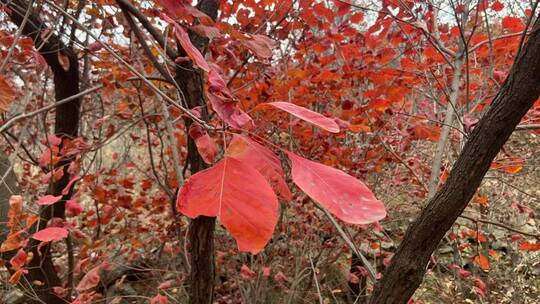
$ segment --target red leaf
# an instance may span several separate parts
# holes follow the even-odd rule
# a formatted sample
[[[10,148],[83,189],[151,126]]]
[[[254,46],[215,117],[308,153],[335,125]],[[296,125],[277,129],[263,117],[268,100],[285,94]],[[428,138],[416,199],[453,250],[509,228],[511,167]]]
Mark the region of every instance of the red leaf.
[[[32,50],[32,56],[38,73],[40,73],[44,70],[45,70],[48,65],[45,59],[39,52],[39,51]]]
[[[11,87],[4,77],[0,75],[0,113],[3,112],[7,111],[9,106],[13,101],[15,98],[15,92]]]
[[[172,19],[165,15],[164,14],[164,19],[172,25],[173,25],[175,30],[175,34],[180,44],[190,58],[194,64],[207,73],[210,72],[210,67],[199,50],[193,45],[186,30]]]
[[[461,268],[459,268],[458,273],[458,274],[460,278],[465,279],[472,275],[473,274],[469,271],[465,270]]]
[[[419,124],[411,128],[412,137],[413,139],[426,140],[434,141],[438,141],[440,137],[440,128],[439,128],[435,126],[428,126],[421,124]]]
[[[68,194],[72,187],[74,183],[80,179],[80,177],[78,176],[73,176],[70,180],[66,186],[62,191],[61,194],[64,195],[68,195]]]
[[[20,269],[13,273],[14,274],[10,277],[9,282],[9,283],[13,285],[17,285],[19,282],[22,275],[28,272],[26,269]]]
[[[220,30],[213,26],[206,26],[201,24],[197,24],[197,25],[191,27],[190,29],[201,36],[203,36],[211,39],[217,37],[221,35]]]
[[[280,271],[274,276],[274,280],[276,280],[278,282],[284,282],[288,281],[288,279],[282,271]]]
[[[84,276],[78,284],[76,288],[77,291],[82,292],[92,288],[96,287],[100,281],[100,277],[99,273],[101,268],[101,265],[100,265],[93,268],[84,275]]]
[[[524,160],[518,157],[509,157],[507,158],[493,161],[491,165],[490,164],[490,169],[494,169],[498,171],[510,174],[514,174],[518,173],[523,170]]]
[[[198,124],[194,124],[190,127],[189,134],[194,140],[198,151],[205,163],[212,164],[214,161],[218,151],[214,141],[210,137],[204,129]]]
[[[504,5],[499,1],[496,1],[491,5],[491,9],[497,12],[498,12],[504,9]]]
[[[194,218],[201,215],[208,216],[217,216],[225,227],[237,241],[238,246],[240,251],[248,251],[255,254],[262,250],[270,239],[277,221],[278,213],[278,202],[274,192],[263,176],[255,169],[231,157],[226,157],[210,168],[194,175],[185,183],[180,192],[176,202],[178,210],[190,218]]]
[[[344,222],[355,224],[367,224],[375,222],[382,219],[387,215],[383,204],[373,194],[367,186],[355,178],[339,170],[303,158],[291,152],[286,152],[292,164],[292,178],[295,184],[301,188],[306,194]]]
[[[52,288],[53,293],[61,297],[66,297],[68,290],[65,288],[57,286],[56,286]]]
[[[219,73],[219,72],[214,69],[211,69],[207,77],[208,92],[211,93],[224,100],[228,100],[233,101],[234,97],[232,93],[227,86],[225,82]]]
[[[502,19],[502,25],[503,29],[505,29],[511,32],[518,32],[523,31],[525,27],[521,19],[517,17],[516,17],[507,16]]]
[[[164,7],[168,14],[175,17],[185,18],[187,14],[200,19],[200,21],[206,24],[212,22],[212,19],[207,15],[197,9],[189,4],[179,0],[159,0],[158,2]]]
[[[256,142],[242,135],[235,134],[226,151],[226,156],[234,158],[246,164],[248,164],[257,170],[263,175],[281,197],[286,200],[291,200],[292,195],[284,178],[284,173],[279,159],[272,151]]]
[[[523,241],[518,247],[519,250],[528,251],[536,251],[540,250],[540,242],[535,243],[531,243],[528,241]]]
[[[255,278],[256,277],[256,273],[250,269],[247,265],[243,264],[240,271],[241,277],[246,280],[250,280]]]
[[[488,258],[484,255],[478,255],[474,257],[473,261],[477,264],[478,264],[481,269],[485,270],[489,270],[490,266]]]
[[[274,50],[276,44],[275,41],[264,35],[254,34],[256,35],[250,35],[250,39],[241,40],[242,44],[243,44],[248,48],[257,56],[261,58],[268,58],[272,57],[273,53],[273,48]]]
[[[19,249],[18,251],[10,260],[11,267],[15,270],[19,270],[20,269],[24,266],[26,262],[27,256],[26,252],[22,249]]]
[[[168,280],[159,284],[158,289],[167,289],[171,288],[174,282],[174,280]]]
[[[478,294],[481,298],[484,298],[486,294],[486,285],[480,278],[476,277],[475,279],[474,277],[474,284],[473,291]]]
[[[212,69],[208,74],[207,82],[208,88],[205,93],[212,106],[213,110],[217,113],[220,118],[232,127],[238,129],[242,128],[245,125],[252,121],[250,116],[238,108],[233,96],[223,79],[216,70]]]
[[[51,134],[47,136],[47,142],[52,145],[54,146],[58,146],[62,143],[62,139],[55,135],[55,134]],[[45,144],[47,144],[46,142]]]
[[[223,121],[224,121],[232,127],[236,129],[240,129],[252,121],[251,117],[247,114],[238,108],[235,102],[231,101],[225,101],[214,94],[207,92],[207,97],[211,104],[213,109]]]
[[[320,128],[330,132],[337,133],[341,130],[340,129],[336,122],[333,119],[326,117],[319,113],[312,111],[308,109],[288,102],[272,102],[259,105],[259,108],[269,105],[289,113]]]
[[[75,200],[68,200],[65,205],[66,212],[70,215],[75,216],[79,215],[83,210],[83,207]]]
[[[50,205],[54,204],[59,201],[62,197],[62,195],[56,196],[50,195],[46,195],[38,200],[37,203],[39,205]]]
[[[150,304],[168,304],[168,298],[165,296],[161,295],[157,295],[151,299],[150,300]]]
[[[61,240],[67,237],[68,235],[68,230],[64,228],[54,227],[50,227],[39,231],[33,234],[32,237],[33,238],[40,241],[44,242],[57,241]]]

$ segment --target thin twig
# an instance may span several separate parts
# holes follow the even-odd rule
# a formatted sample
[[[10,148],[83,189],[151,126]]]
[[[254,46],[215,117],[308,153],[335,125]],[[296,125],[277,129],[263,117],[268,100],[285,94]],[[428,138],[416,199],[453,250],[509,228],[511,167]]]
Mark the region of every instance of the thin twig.
[[[309,258],[314,280],[316,288],[319,301],[320,304],[323,304],[324,302],[322,297],[320,288],[317,276],[317,272],[312,259],[311,255],[309,255]]]
[[[348,247],[359,257],[366,268],[368,272],[369,277],[373,283],[376,281],[376,271],[364,255],[360,251],[355,245],[353,241],[349,238],[347,234],[340,225],[329,212],[318,204],[314,202],[315,206],[323,212],[327,217],[333,225]]]
[[[536,234],[526,233],[528,232],[521,231],[505,224],[488,220],[481,219],[479,218],[475,218],[465,215],[461,214],[460,217],[474,222],[479,222],[492,225],[503,228],[510,231],[527,236],[532,237],[538,240],[540,240],[540,235]]]

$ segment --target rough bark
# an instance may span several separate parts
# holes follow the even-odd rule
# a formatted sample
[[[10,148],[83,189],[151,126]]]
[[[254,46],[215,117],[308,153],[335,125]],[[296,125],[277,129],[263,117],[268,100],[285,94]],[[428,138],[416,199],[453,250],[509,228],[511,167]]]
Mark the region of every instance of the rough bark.
[[[394,303],[407,303],[422,281],[430,256],[442,238],[465,208],[479,186],[491,163],[510,136],[520,121],[540,95],[540,21],[536,21],[527,42],[510,71],[509,75],[488,110],[473,131],[452,169],[448,180],[428,203],[419,216],[409,227],[390,265],[385,271],[382,279],[376,286],[369,303],[375,304]]]
[[[79,93],[79,66],[77,57],[74,51],[60,40],[56,35],[52,35],[44,42],[40,34],[48,28],[36,12],[32,12],[25,24],[23,21],[26,11],[33,8],[24,0],[0,0],[0,3],[5,4],[10,10],[8,14],[13,23],[19,26],[24,25],[22,31],[24,35],[32,38],[36,46],[40,46],[39,51],[51,68],[54,76],[55,100],[61,100]],[[51,287],[62,286],[60,278],[54,266],[49,245],[38,248],[39,243],[31,238],[29,248],[34,257],[27,266],[28,272],[21,281],[29,289],[40,299],[39,303],[62,304],[66,301],[52,292]],[[78,98],[68,103],[63,104],[56,107],[54,133],[61,138],[73,138],[78,135],[80,99]],[[67,195],[63,196],[62,201],[52,205],[40,208],[40,217],[39,226],[30,228],[33,231],[40,230],[46,227],[48,220],[54,217],[65,218],[65,201],[71,197],[71,190]],[[50,185],[48,193],[56,196],[61,195],[62,190],[66,187],[70,179],[69,175],[66,171],[62,178]],[[65,69],[59,61],[59,57],[67,58],[69,62],[69,68]],[[58,163],[57,167],[64,166],[72,160],[64,159]],[[43,284],[32,284],[37,281]],[[29,299],[27,303],[32,303]]]
[[[190,278],[190,303],[195,304],[207,304],[212,303],[213,299],[215,274],[214,251],[214,241],[215,217],[201,216],[192,220],[189,226],[190,260],[191,269]],[[203,85],[204,77],[200,71],[194,70],[192,66],[181,66],[176,69],[175,81],[179,84],[186,99],[186,103],[190,109],[199,106],[205,109],[206,107],[203,94]],[[188,164],[192,174],[206,168],[205,164],[199,154],[192,138],[188,138]],[[197,8],[215,20],[217,16],[218,8],[218,3],[214,0],[207,0],[198,2]],[[191,32],[190,37],[193,44],[203,53],[208,44],[208,40]],[[180,56],[186,56],[184,50],[179,50]],[[187,122],[186,126],[189,128],[191,122]],[[205,119],[206,113],[203,113],[203,119]]]

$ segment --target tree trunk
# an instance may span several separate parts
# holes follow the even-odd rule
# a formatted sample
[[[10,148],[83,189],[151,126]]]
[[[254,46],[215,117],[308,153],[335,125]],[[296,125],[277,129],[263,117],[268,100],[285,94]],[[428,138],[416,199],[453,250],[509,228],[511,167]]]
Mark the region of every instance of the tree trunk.
[[[465,208],[479,186],[491,163],[510,136],[522,118],[538,98],[540,93],[540,23],[537,19],[526,44],[517,59],[500,91],[493,101],[491,106],[475,128],[469,138],[455,164],[446,183],[428,203],[414,223],[410,225],[390,265],[385,271],[382,279],[376,286],[369,303],[375,304],[394,303],[406,303],[421,283],[426,270],[426,266],[432,253],[442,238]]]
[[[24,35],[32,38],[40,53],[45,59],[54,75],[55,100],[61,100],[79,93],[79,66],[77,57],[72,48],[66,45],[56,36],[52,34],[45,42],[40,35],[50,27],[46,26],[34,11],[30,14],[27,22],[23,22],[26,10],[33,8],[24,0],[0,0],[0,3],[8,6],[10,19],[18,26],[24,26],[22,31]],[[43,246],[38,249],[39,242],[31,238],[28,249],[33,253],[33,259],[27,264],[28,272],[21,281],[31,291],[30,294],[39,297],[39,303],[56,304],[63,304],[67,302],[52,292],[52,287],[62,286],[61,281],[53,262],[50,251],[50,245]],[[68,103],[57,106],[56,111],[54,132],[60,139],[73,138],[78,135],[80,99],[78,98]],[[67,195],[63,196],[61,202],[40,208],[40,220],[36,226],[31,228],[31,233],[45,228],[49,220],[54,217],[65,218],[65,201],[70,199],[72,190]],[[61,179],[51,184],[48,193],[57,196],[62,194],[62,190],[66,187],[70,179],[70,175],[64,169],[64,174]],[[64,159],[55,166],[60,167],[69,163],[72,159]],[[59,57],[67,58],[69,67],[60,63]],[[38,281],[41,284],[33,284]]]
[[[211,304],[213,300],[215,272],[214,253],[214,241],[215,217],[201,216],[192,220],[189,226],[190,260],[191,269],[190,278],[190,303],[195,304]],[[206,119],[206,107],[203,89],[204,87],[204,78],[201,72],[195,69],[190,65],[176,68],[175,80],[180,86],[186,99],[186,103],[190,109],[199,106],[203,107],[203,119]],[[192,174],[207,168],[200,155],[192,138],[188,137],[188,164]],[[215,20],[217,18],[218,4],[215,0],[207,0],[198,2],[197,8]],[[203,54],[208,44],[208,40],[194,33],[190,33],[190,38],[193,43]],[[187,56],[183,50],[179,50],[180,56]],[[188,121],[185,128],[189,129],[192,121]]]

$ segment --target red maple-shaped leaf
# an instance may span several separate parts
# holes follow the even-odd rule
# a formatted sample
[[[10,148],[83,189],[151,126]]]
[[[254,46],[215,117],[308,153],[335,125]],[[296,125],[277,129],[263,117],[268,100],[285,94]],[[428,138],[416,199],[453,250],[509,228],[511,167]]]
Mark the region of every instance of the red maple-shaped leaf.
[[[32,237],[33,238],[40,241],[44,242],[57,241],[61,240],[67,237],[68,235],[68,230],[64,228],[56,227],[50,227],[39,231],[33,234]]]
[[[194,218],[202,215],[207,216],[216,216],[236,240],[239,250],[255,254],[262,250],[271,237],[278,218],[278,202],[276,196],[271,187],[262,175],[255,169],[240,161],[230,157],[226,157],[209,169],[199,172],[191,177],[183,186],[178,196],[176,204],[179,211],[190,218]]]
[[[301,157],[291,152],[287,152],[287,156],[291,160],[292,168],[292,178],[295,184],[301,188],[306,194],[344,222],[355,224],[367,224],[375,222],[384,218],[386,214],[385,208],[381,201],[379,201],[365,184],[353,177],[341,171]]]
[[[315,112],[303,107],[287,102],[271,102],[262,104],[256,107],[261,108],[269,105],[289,113],[296,117],[301,119],[329,132],[338,133],[341,131],[338,125],[334,120],[323,115],[319,113]]]
[[[247,137],[237,134],[235,134],[226,151],[226,156],[229,156],[252,166],[263,175],[282,198],[286,200],[291,200],[292,196],[284,177],[284,173],[279,159],[272,151]]]

